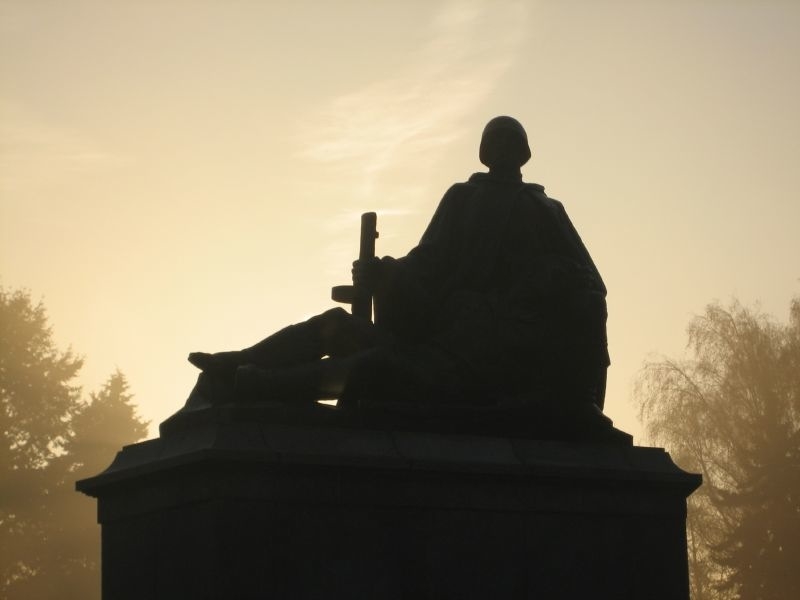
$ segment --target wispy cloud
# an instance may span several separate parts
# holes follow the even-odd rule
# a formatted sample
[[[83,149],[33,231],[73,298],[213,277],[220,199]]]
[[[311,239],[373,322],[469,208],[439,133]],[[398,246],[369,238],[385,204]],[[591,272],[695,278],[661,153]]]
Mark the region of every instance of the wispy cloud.
[[[376,180],[388,169],[412,164],[423,156],[437,156],[453,141],[462,137],[466,131],[466,117],[471,116],[488,97],[515,58],[525,30],[527,8],[524,2],[458,1],[446,3],[431,24],[428,40],[418,52],[410,56],[407,64],[393,75],[369,83],[329,102],[302,132],[303,153],[306,157],[335,167],[360,173],[360,189],[355,191],[363,198],[372,194]],[[469,122],[469,131],[473,132],[477,124]]]
[[[73,174],[84,174],[89,171],[114,167],[127,163],[126,159],[105,151],[84,136],[67,130],[46,125],[26,110],[8,102],[0,102],[0,188],[7,190],[22,188]]]
[[[299,135],[302,156],[339,173],[332,181],[348,181],[339,212],[324,223],[323,229],[330,241],[325,245],[326,273],[339,277],[356,255],[359,214],[366,206],[378,212],[381,241],[379,255],[391,249],[395,233],[401,229],[401,220],[408,224],[423,202],[429,210],[431,192],[422,181],[407,176],[421,174],[425,167],[435,163],[466,136],[472,135],[476,143],[482,124],[475,119],[503,76],[516,60],[527,29],[529,2],[499,2],[488,0],[455,0],[445,3],[428,26],[428,36],[418,51],[409,55],[405,64],[386,75],[329,100],[307,119]],[[336,196],[335,183],[330,183],[325,192]],[[403,186],[395,185],[402,178]]]

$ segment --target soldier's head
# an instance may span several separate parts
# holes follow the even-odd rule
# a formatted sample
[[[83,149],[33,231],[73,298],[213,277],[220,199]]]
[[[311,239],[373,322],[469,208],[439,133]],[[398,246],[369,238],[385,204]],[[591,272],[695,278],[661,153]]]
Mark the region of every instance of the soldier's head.
[[[516,119],[506,116],[499,116],[490,120],[484,129],[482,136],[479,153],[480,162],[494,171],[504,171],[517,170],[529,160],[531,155],[526,132],[522,126]]]

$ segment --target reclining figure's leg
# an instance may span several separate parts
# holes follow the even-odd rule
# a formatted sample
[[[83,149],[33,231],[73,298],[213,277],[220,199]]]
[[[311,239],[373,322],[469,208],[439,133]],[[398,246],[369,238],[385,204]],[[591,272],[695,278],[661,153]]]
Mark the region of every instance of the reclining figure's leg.
[[[341,308],[334,308],[304,322],[287,327],[245,350],[213,353],[193,353],[189,355],[189,362],[201,369],[206,375],[232,384],[235,378],[237,395],[246,399],[262,398],[268,400],[336,398],[341,390],[357,354],[380,343],[386,337],[371,323],[354,317]]]
[[[267,368],[272,368],[313,361],[322,357],[316,323],[312,319],[303,323],[291,325],[275,333],[253,346],[241,350],[212,353],[196,352],[189,354],[188,361],[205,372],[227,380],[232,381],[238,367],[247,364],[254,364]]]
[[[243,350],[212,353],[196,352],[189,354],[188,361],[203,371],[232,380],[237,368],[244,365],[251,364],[267,369],[286,367],[312,362],[326,355],[341,356],[356,352],[366,344],[370,344],[375,335],[371,324],[364,322],[358,322],[342,308],[334,308],[301,323],[288,326],[254,345]]]

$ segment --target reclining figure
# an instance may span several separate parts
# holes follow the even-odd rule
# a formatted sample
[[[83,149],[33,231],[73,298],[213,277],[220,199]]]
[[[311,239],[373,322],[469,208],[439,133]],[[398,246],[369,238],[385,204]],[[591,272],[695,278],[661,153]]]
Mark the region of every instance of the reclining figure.
[[[479,160],[490,169],[452,186],[445,194],[418,245],[403,258],[382,257],[355,261],[352,272],[354,285],[373,294],[375,323],[336,307],[299,324],[292,325],[241,351],[189,354],[189,361],[204,372],[186,406],[199,402],[258,402],[307,403],[336,398],[341,408],[365,407],[375,403],[434,405],[502,406],[503,402],[557,398],[559,402],[589,404],[602,410],[607,365],[605,285],[561,203],[546,196],[543,186],[522,182],[520,168],[531,156],[526,133],[520,123],[511,117],[495,117],[485,127],[480,145]]]

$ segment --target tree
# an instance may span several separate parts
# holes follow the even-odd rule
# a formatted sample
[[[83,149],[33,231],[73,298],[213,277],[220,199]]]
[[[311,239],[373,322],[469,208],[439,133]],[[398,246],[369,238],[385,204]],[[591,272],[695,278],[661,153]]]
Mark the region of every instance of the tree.
[[[52,459],[62,452],[69,435],[69,419],[79,406],[80,389],[72,382],[82,365],[82,359],[68,350],[62,353],[55,347],[43,304],[32,304],[28,293],[21,291],[8,292],[0,288],[0,410],[0,552],[0,589],[35,572],[38,567],[38,551],[44,539],[43,525],[48,496],[53,490],[53,482],[47,477],[46,468]]]
[[[692,592],[695,600],[710,598],[782,599],[800,596],[800,570],[796,567],[800,552],[800,296],[791,301],[789,324],[779,324],[758,310],[746,308],[734,301],[727,309],[715,303],[707,306],[704,314],[693,319],[688,327],[689,360],[664,359],[646,364],[637,385],[636,397],[649,439],[668,448],[679,465],[703,474],[704,484],[690,499],[687,524]]]
[[[51,477],[55,481],[54,492],[50,501],[51,513],[46,546],[39,550],[40,576],[29,580],[20,590],[25,592],[19,597],[47,597],[98,598],[100,575],[100,529],[96,521],[96,501],[74,491],[74,481],[98,474],[108,467],[117,451],[124,445],[143,438],[147,433],[147,424],[138,418],[131,403],[132,398],[126,378],[120,371],[115,371],[98,392],[90,394],[90,402],[82,404],[72,417],[70,435],[64,446],[64,453],[51,462]]]
[[[148,427],[135,413],[125,376],[117,370],[99,391],[91,394],[88,403],[80,399],[80,387],[72,383],[83,362],[70,351],[61,352],[55,347],[43,304],[32,304],[29,294],[21,291],[7,292],[0,287],[0,417],[3,435],[0,448],[0,596],[9,600],[16,598],[99,598],[99,532],[94,501],[74,492],[74,481],[98,473],[108,465],[122,445],[142,439]]]
[[[65,447],[70,459],[72,481],[94,475],[107,467],[117,451],[123,446],[146,436],[149,424],[141,420],[136,414],[126,377],[118,369],[106,382],[99,392],[90,394],[91,401],[83,405],[73,418],[72,426],[73,434]]]

